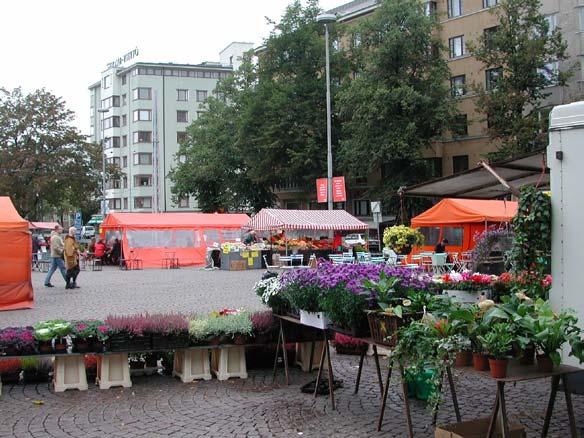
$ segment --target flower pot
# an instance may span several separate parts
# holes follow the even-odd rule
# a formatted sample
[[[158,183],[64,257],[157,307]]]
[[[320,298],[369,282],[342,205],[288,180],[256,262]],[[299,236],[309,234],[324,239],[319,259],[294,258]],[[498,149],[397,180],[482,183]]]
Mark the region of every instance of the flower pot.
[[[56,354],[63,354],[67,353],[67,342],[63,340],[61,340],[59,341],[55,340],[54,349]]]
[[[219,345],[220,343],[220,338],[218,336],[214,336],[214,337],[208,339],[208,344],[213,345]]]
[[[4,347],[4,351],[5,355],[10,356],[14,356],[19,355],[19,351],[18,350],[15,346],[12,345]]]
[[[97,352],[99,353],[104,351],[105,346],[104,342],[100,341],[96,339],[93,339],[91,343],[91,351]]]
[[[42,354],[52,354],[54,350],[52,345],[50,341],[40,341],[38,347],[39,353]]]
[[[535,348],[532,346],[530,346],[525,349],[521,351],[519,361],[520,365],[532,365],[534,364],[535,356]]]
[[[490,369],[490,373],[493,378],[506,378],[507,374],[508,359],[497,359],[489,358],[488,360]]]
[[[473,363],[473,356],[471,351],[461,351],[457,353],[455,362],[455,366],[458,367],[462,367],[471,366]]]
[[[233,338],[233,343],[236,345],[242,345],[246,344],[247,340],[247,336],[243,335],[238,335]]]
[[[300,310],[300,320],[301,324],[313,327],[320,329],[325,329],[329,326],[330,321],[324,312],[309,312],[304,310]]]
[[[553,370],[554,364],[552,360],[549,356],[544,354],[545,355],[537,355],[537,366],[539,371],[542,372],[552,372]]]
[[[74,339],[73,342],[73,350],[78,353],[85,353],[89,351],[91,351],[91,344],[89,340],[90,339]]]
[[[472,356],[472,360],[474,369],[478,371],[488,371],[489,369],[489,364],[487,356],[481,353],[473,353]]]

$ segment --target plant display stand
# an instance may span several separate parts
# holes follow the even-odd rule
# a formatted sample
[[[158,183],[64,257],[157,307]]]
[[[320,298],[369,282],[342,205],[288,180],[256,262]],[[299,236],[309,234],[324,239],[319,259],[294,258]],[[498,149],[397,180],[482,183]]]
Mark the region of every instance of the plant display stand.
[[[246,362],[245,353],[245,348],[241,346],[231,346],[218,349],[212,351],[212,369],[218,380],[226,380],[232,377],[247,378]]]
[[[182,382],[188,383],[198,379],[210,380],[212,378],[210,368],[209,349],[182,349],[180,350],[176,350],[174,357],[173,372],[173,376],[179,377]]]
[[[63,392],[69,389],[87,390],[88,388],[84,359],[84,355],[78,355],[69,357],[63,356],[55,356],[54,363],[53,383],[55,392]]]
[[[324,341],[317,341],[315,342],[308,342],[296,343],[296,356],[295,363],[300,366],[303,372],[310,372],[314,369],[318,369],[322,352],[324,348]],[[327,369],[327,363],[325,362],[322,369]]]
[[[100,389],[108,389],[112,387],[120,386],[128,388],[132,386],[132,383],[130,377],[130,370],[128,362],[128,353],[115,353],[117,354],[97,355],[97,379]]]

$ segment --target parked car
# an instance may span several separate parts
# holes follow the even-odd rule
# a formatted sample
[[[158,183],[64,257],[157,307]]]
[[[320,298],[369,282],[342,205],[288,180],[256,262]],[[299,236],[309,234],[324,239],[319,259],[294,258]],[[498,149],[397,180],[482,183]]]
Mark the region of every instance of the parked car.
[[[82,228],[82,238],[90,238],[95,237],[95,229],[94,227],[90,225],[87,225]]]
[[[365,245],[366,242],[363,235],[361,234],[350,234],[346,236],[345,235],[344,240],[345,244],[348,245],[352,246],[357,245]]]

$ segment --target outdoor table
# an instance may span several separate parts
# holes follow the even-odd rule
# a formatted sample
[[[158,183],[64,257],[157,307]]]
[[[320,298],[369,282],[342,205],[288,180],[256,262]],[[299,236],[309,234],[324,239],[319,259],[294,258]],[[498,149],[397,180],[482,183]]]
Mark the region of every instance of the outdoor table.
[[[541,372],[534,366],[528,366],[511,363],[508,368],[507,377],[498,379],[494,379],[497,383],[497,392],[487,436],[491,437],[495,429],[495,425],[499,412],[501,416],[502,431],[503,438],[509,437],[509,423],[507,415],[505,396],[505,384],[522,382],[531,380],[542,379],[551,377],[551,390],[542,431],[542,437],[547,436],[548,431],[560,380],[562,381],[565,396],[570,428],[571,437],[576,438],[577,434],[574,412],[571,398],[568,375],[573,373],[582,372],[581,368],[564,365],[557,366],[550,372]],[[488,377],[493,379],[488,372],[477,371],[473,369],[472,372]]]

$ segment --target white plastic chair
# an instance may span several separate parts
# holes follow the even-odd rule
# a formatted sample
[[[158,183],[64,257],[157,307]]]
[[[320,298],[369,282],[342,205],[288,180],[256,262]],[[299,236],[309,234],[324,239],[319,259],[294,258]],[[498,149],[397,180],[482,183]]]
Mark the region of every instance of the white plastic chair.
[[[434,275],[441,275],[449,271],[450,271],[449,266],[453,264],[447,264],[447,260],[448,254],[446,253],[437,253],[431,255],[431,269]]]

